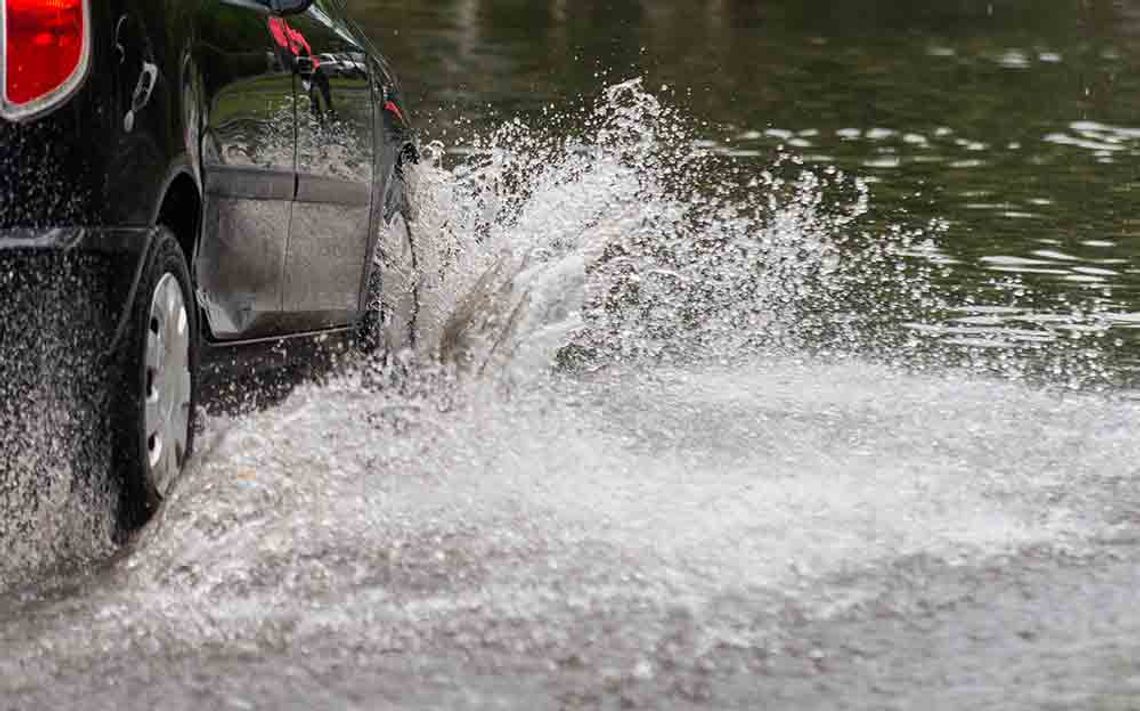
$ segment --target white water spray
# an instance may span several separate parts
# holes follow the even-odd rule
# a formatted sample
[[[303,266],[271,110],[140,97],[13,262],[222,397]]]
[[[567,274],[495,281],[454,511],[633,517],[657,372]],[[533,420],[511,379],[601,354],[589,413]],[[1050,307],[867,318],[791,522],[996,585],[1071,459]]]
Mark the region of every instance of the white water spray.
[[[682,114],[651,95],[635,80],[609,87],[594,109],[572,120],[573,130],[555,138],[514,121],[466,147],[464,161],[448,170],[443,145],[433,144],[414,177],[415,239],[419,252],[421,315],[418,325],[420,354],[513,378],[560,363],[590,366],[632,361],[727,360],[775,350],[887,351],[903,337],[900,325],[939,305],[923,263],[904,259],[916,236],[900,231],[872,238],[858,230],[855,222],[866,210],[866,187],[831,170],[821,176],[801,171],[789,180],[769,171],[741,180],[740,167],[697,146]],[[825,184],[845,188],[846,200],[828,196]]]

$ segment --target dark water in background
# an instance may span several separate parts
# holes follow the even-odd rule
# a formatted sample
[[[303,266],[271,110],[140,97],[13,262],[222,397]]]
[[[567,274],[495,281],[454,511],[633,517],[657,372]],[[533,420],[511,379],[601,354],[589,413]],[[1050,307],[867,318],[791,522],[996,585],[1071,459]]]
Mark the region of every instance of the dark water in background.
[[[1140,2],[1125,0],[886,1],[566,0],[363,0],[351,3],[360,21],[396,65],[424,136],[453,146],[514,116],[542,126],[544,106],[568,113],[591,101],[608,83],[634,76],[690,118],[693,141],[757,170],[800,161],[813,171],[835,166],[870,187],[870,211],[858,226],[873,239],[889,230],[911,230],[928,237],[910,258],[928,263],[944,301],[937,312],[910,326],[918,339],[958,359],[1000,362],[1002,352],[1038,363],[1046,380],[1135,385],[1140,307],[1137,252],[1140,205],[1132,196],[1140,160],[1140,81],[1133,69],[1140,60]]]

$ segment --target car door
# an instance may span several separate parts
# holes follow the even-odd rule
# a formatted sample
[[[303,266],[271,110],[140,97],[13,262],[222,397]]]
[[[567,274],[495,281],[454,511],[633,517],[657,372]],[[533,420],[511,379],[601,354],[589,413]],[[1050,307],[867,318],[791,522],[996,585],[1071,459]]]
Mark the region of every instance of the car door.
[[[295,183],[295,141],[294,70],[291,54],[274,40],[273,24],[282,21],[269,13],[268,0],[203,0],[195,56],[202,79],[205,110],[202,119],[202,163],[205,188],[203,233],[195,264],[199,293],[212,333],[220,339],[241,339],[275,334],[287,327],[282,318],[283,276]]]
[[[294,201],[284,276],[284,308],[299,328],[318,329],[348,324],[359,315],[361,291],[372,227],[374,103],[366,52],[331,0],[315,0],[306,12],[288,17],[288,31],[297,70],[294,86],[297,111],[297,193]]]

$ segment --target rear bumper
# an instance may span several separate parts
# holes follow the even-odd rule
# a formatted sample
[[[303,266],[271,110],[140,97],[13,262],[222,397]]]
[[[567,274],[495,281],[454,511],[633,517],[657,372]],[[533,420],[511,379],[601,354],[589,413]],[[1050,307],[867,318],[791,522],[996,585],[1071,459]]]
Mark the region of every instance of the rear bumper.
[[[22,361],[21,355],[11,353],[14,348],[34,358],[37,346],[62,345],[60,339],[82,341],[83,350],[94,350],[104,358],[114,353],[123,337],[146,253],[153,241],[154,230],[149,228],[59,228],[34,230],[18,228],[0,230],[0,351],[0,358],[15,356],[16,362]]]

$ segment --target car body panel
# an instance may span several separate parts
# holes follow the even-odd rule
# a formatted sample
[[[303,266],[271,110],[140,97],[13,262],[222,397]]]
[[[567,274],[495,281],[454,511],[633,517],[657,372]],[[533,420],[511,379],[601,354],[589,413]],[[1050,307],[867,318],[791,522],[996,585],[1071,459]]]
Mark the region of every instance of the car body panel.
[[[292,64],[277,52],[268,27],[273,18],[265,7],[226,0],[207,0],[200,7],[194,57],[203,77],[204,105],[201,145],[202,169],[205,178],[204,229],[195,264],[199,298],[214,336],[225,339],[260,336],[275,329],[282,310],[283,272],[295,184],[294,76]]]
[[[278,19],[295,24],[311,43],[323,80],[304,75],[309,68],[284,56],[272,38],[268,0],[104,0],[91,3],[91,58],[86,78],[66,102],[44,115],[18,123],[0,119],[0,251],[17,254],[33,240],[36,250],[88,250],[101,240],[87,237],[63,245],[58,234],[147,233],[159,220],[172,184],[190,184],[200,203],[199,219],[178,237],[186,250],[209,341],[230,342],[288,336],[326,328],[343,329],[359,318],[379,222],[392,203],[394,158],[412,142],[389,67],[351,22],[342,19],[343,2],[317,0],[307,12]],[[133,280],[144,249],[118,250],[119,278]],[[126,300],[129,289],[115,288],[109,293]]]
[[[315,0],[306,12],[286,17],[300,68],[295,85],[297,116],[297,193],[293,209],[285,277],[285,309],[295,315],[298,328],[328,328],[349,323],[360,309],[359,294],[370,239],[375,232],[372,217],[374,104],[366,52],[347,24],[335,17],[334,6],[327,0]]]

